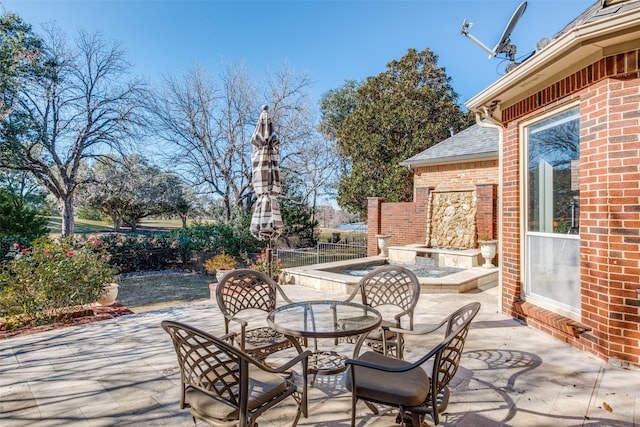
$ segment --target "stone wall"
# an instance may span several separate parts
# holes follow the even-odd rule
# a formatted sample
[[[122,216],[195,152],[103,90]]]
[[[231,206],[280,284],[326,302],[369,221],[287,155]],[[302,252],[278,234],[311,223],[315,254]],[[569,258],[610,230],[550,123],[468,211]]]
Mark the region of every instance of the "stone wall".
[[[459,191],[441,192],[433,191],[431,201],[431,218],[430,227],[431,233],[429,242],[426,242],[428,246],[436,248],[463,249],[474,248],[476,239],[476,213],[477,209],[475,191]]]

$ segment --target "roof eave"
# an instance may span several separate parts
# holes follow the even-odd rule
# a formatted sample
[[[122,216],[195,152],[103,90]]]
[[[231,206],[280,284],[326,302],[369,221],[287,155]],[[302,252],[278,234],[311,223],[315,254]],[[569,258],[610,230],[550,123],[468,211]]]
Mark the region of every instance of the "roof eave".
[[[489,152],[477,153],[463,155],[442,157],[430,159],[417,159],[413,160],[409,159],[399,163],[402,166],[407,166],[412,168],[424,166],[442,165],[460,163],[466,163],[476,161],[481,161],[493,159],[498,159],[499,154],[498,151],[493,151]]]
[[[527,94],[548,84],[559,74],[573,72],[605,55],[615,54],[607,49],[640,38],[640,9],[633,9],[620,15],[590,23],[584,24],[569,31],[561,36],[548,46],[465,103],[468,109],[472,111],[480,111],[485,107],[494,106],[498,104],[509,105],[521,99]],[[561,64],[574,64],[569,67]],[[496,113],[500,114],[497,108]]]

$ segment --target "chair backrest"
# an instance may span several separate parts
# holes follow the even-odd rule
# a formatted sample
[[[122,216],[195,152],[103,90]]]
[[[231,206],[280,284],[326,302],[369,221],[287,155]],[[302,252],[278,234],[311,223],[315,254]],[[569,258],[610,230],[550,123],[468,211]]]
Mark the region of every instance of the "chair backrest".
[[[471,322],[478,312],[481,306],[479,302],[473,302],[462,307],[451,314],[448,318],[446,324],[445,337],[441,343],[437,346],[437,353],[434,360],[432,375],[432,392],[435,397],[442,392],[457,372],[468,332]]]
[[[409,316],[409,329],[413,329],[413,312],[420,295],[420,285],[419,281],[413,272],[405,267],[394,265],[385,265],[374,270],[363,277],[359,282],[358,288],[360,292],[363,304],[373,307],[377,307],[385,305],[391,305],[397,307]]]
[[[184,407],[184,394],[187,387],[193,387],[199,390],[215,399],[225,401],[234,406],[240,408],[242,389],[246,393],[248,382],[248,366],[249,356],[220,339],[199,330],[178,322],[170,321],[162,321],[161,326],[171,337],[177,357],[181,374],[182,388],[181,406]]]
[[[217,286],[216,291],[216,299],[221,310],[226,311],[229,315],[234,315],[241,311],[249,309],[258,309],[266,312],[270,312],[276,308],[276,294],[278,286],[274,281],[265,274],[261,272],[248,269],[236,269],[226,274]]]

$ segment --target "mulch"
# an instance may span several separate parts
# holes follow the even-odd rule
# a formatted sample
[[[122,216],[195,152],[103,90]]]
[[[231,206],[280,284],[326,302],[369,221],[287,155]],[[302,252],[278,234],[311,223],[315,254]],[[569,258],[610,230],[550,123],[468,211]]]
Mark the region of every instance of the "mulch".
[[[77,311],[71,314],[66,318],[50,324],[6,330],[0,330],[0,340],[21,336],[34,334],[46,331],[61,329],[66,327],[92,323],[98,321],[114,318],[125,315],[134,314],[130,309],[122,305],[116,303],[110,306],[101,306],[97,305]]]

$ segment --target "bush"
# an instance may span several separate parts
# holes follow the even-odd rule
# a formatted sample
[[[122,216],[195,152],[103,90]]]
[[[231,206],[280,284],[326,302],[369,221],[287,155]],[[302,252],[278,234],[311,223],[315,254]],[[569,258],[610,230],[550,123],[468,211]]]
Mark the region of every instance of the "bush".
[[[224,253],[210,258],[203,263],[204,268],[206,269],[208,273],[213,273],[219,270],[232,270],[238,265],[238,261],[232,256],[228,254]]]
[[[244,222],[244,217],[226,223],[206,224],[196,223],[190,227],[174,230],[169,233],[169,236],[177,241],[180,249],[180,256],[184,264],[187,264],[191,259],[194,252],[226,253],[232,256],[236,257],[245,252],[258,252],[264,245],[252,236],[249,230],[249,224]]]
[[[249,260],[249,269],[265,273],[265,274],[269,275],[269,271],[268,256],[266,250],[262,250],[256,257],[255,261]],[[272,278],[277,281],[283,267],[281,259],[273,259],[272,257],[271,274]]]
[[[153,271],[165,269],[174,266],[178,259],[180,251],[177,240],[167,236],[131,236],[113,234],[102,237],[104,250],[110,255],[110,261],[111,265],[117,268],[120,273],[125,273],[141,271]]]
[[[47,226],[48,220],[45,216],[46,212],[32,208],[23,203],[20,198],[13,193],[0,187],[0,238],[20,238],[24,240],[29,241],[48,234],[48,230]],[[9,248],[5,247],[0,247],[2,259],[7,252]]]
[[[93,238],[83,241],[73,241],[69,238],[55,243],[47,238],[40,238],[33,242],[31,248],[21,247],[17,242],[12,249],[12,258],[8,261],[3,262],[0,272],[0,315],[9,319],[9,324],[16,326],[45,323],[64,315],[62,309],[95,302],[104,292],[104,285],[114,280],[115,271],[108,263],[107,255],[100,246],[101,242]]]

